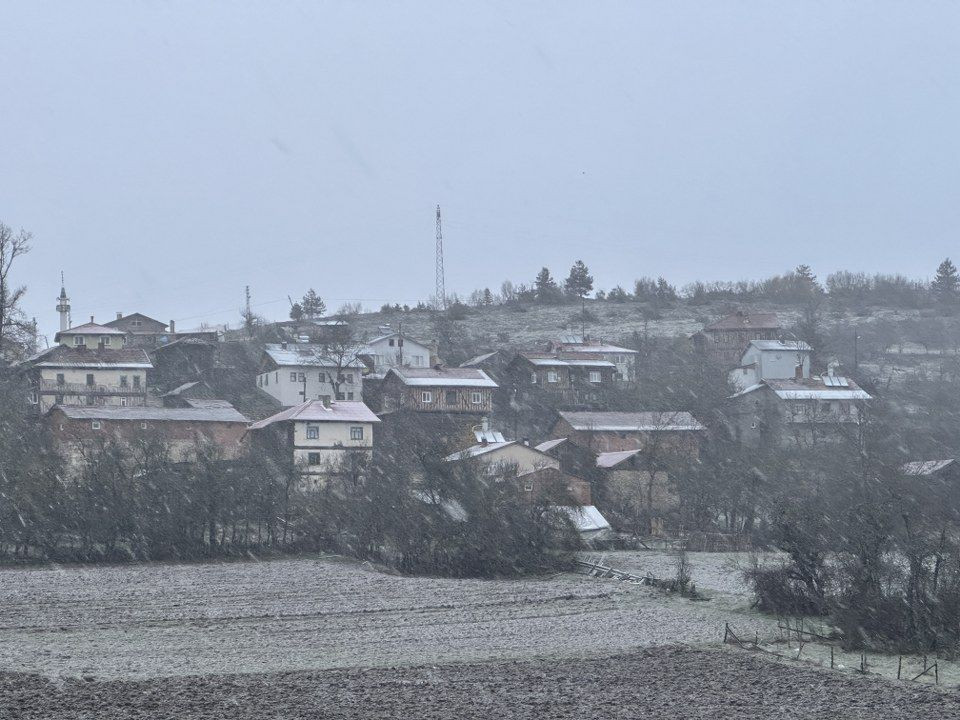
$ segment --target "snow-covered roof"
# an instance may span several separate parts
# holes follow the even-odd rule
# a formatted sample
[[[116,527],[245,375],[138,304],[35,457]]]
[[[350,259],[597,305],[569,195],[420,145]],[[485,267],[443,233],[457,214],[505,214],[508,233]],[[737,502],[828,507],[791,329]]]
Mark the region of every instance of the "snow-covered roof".
[[[566,513],[577,529],[581,533],[597,533],[605,531],[609,531],[611,527],[609,523],[595,506],[589,505],[585,506],[562,506],[560,509]]]
[[[612,452],[600,453],[597,458],[596,463],[597,467],[605,469],[609,469],[614,467],[624,461],[638,454],[640,451],[638,448],[632,450],[618,451]]]
[[[502,432],[495,430],[481,428],[477,429],[474,429],[474,435],[478,443],[499,443],[506,442]]]
[[[56,410],[62,411],[68,418],[75,419],[130,421],[143,421],[220,422],[249,423],[248,419],[231,405],[222,406],[198,408],[175,408],[144,406],[87,406],[55,405],[49,412]]]
[[[617,431],[621,432],[652,431],[701,431],[707,429],[689,413],[684,411],[666,412],[644,412],[562,411],[558,414],[577,431]]]
[[[193,381],[182,384],[171,390],[163,394],[162,397],[177,396],[186,391],[200,384],[199,381]]]
[[[56,339],[63,335],[99,335],[122,336],[127,334],[125,332],[116,328],[98,324],[93,322],[89,322],[78,326],[73,327],[60,331],[56,335]]]
[[[312,400],[287,409],[250,425],[250,430],[259,430],[276,423],[292,421],[305,422],[330,422],[377,423],[381,421],[363,402],[355,401],[334,401],[328,407],[320,400]]]
[[[761,351],[794,352],[809,352],[813,349],[806,342],[800,341],[763,340],[755,339],[750,341],[750,345]]]
[[[263,351],[280,367],[318,367],[333,368],[338,367],[338,359],[331,356],[329,349],[317,344],[309,344],[287,343],[285,348],[283,344],[267,344]],[[355,357],[355,353],[351,351],[344,354],[342,367],[349,368],[363,368],[363,363]]]
[[[731,399],[743,396],[766,387],[773,391],[781,400],[819,400],[823,401],[836,400],[872,400],[871,396],[850,379],[837,376],[822,376],[824,377],[797,379],[767,379],[748,387],[733,395]]]
[[[441,386],[452,387],[474,387],[495,388],[499,387],[484,371],[474,368],[427,368],[395,367],[388,371],[387,376],[394,375],[405,385],[410,386],[433,387]]]
[[[598,359],[561,359],[553,357],[548,357],[532,356],[523,354],[523,357],[534,366],[553,367],[589,367],[616,368],[616,365],[610,361]]]
[[[916,461],[906,463],[901,466],[901,470],[905,475],[912,476],[928,476],[933,475],[956,462],[953,458],[944,460]]]
[[[460,367],[470,367],[478,365],[497,355],[499,351],[494,351],[478,355],[460,364]]]
[[[497,443],[477,444],[460,451],[451,454],[445,457],[445,461],[450,462],[458,461],[477,457],[502,449],[502,448],[518,444],[517,441],[505,441]]]
[[[637,354],[636,350],[610,344],[602,343],[588,343],[560,343],[559,348],[562,352],[573,353],[631,354]]]
[[[152,369],[153,365],[144,350],[139,348],[127,348],[109,349],[80,347],[57,345],[29,358],[20,364],[42,368],[109,369]]]
[[[547,452],[553,449],[563,443],[567,441],[567,438],[557,438],[559,439],[554,439],[543,442],[535,446],[535,450],[536,449],[542,452]]]

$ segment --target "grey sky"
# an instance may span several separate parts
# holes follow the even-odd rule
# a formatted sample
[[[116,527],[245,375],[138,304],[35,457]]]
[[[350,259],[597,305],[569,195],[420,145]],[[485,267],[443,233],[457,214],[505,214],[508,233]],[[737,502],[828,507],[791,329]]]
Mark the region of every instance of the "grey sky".
[[[286,315],[286,296],[313,286],[335,307],[344,299],[415,301],[432,293],[434,205],[444,207],[448,289],[464,292],[508,278],[527,282],[544,263],[560,276],[582,256],[603,288],[660,273],[675,281],[756,277],[808,262],[822,276],[837,268],[892,271],[927,277],[942,257],[955,251],[960,215],[960,5],[955,3],[727,2],[358,2],[117,2],[5,3],[0,18],[0,220],[35,232],[35,250],[19,268],[30,289],[27,308],[49,332],[62,267],[77,319],[137,310],[186,325],[236,319],[245,284],[250,283],[259,311],[274,318]]]

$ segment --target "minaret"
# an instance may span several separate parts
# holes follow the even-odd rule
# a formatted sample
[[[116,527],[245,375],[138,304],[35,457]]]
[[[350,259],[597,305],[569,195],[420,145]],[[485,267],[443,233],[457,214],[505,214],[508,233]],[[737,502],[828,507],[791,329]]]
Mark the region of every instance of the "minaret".
[[[61,271],[61,279],[62,285],[56,309],[60,317],[60,331],[64,331],[70,328],[70,308],[69,299],[67,296],[63,282],[63,274]]]

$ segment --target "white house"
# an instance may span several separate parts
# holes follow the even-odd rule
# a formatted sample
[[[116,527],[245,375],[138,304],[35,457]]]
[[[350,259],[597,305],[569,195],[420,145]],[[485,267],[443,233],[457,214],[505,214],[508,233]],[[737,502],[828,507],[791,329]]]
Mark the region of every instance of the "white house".
[[[363,402],[335,401],[327,404],[319,400],[311,400],[252,424],[249,429],[257,441],[263,443],[277,443],[289,453],[304,477],[318,484],[332,473],[337,472],[351,456],[372,457],[374,426],[381,421]]]
[[[285,407],[299,405],[308,400],[343,401],[362,401],[362,371],[365,365],[351,352],[332,351],[326,346],[311,344],[281,343],[265,345],[256,381],[258,387],[276,399]]]
[[[390,369],[396,367],[430,367],[431,361],[431,351],[430,347],[400,332],[387,332],[367,342],[358,350],[357,354],[366,358],[372,367],[375,375],[382,376]]]
[[[810,377],[810,366],[811,346],[801,341],[761,340],[751,340],[742,355],[739,366],[730,372],[731,383],[740,391],[767,379],[804,379]]]

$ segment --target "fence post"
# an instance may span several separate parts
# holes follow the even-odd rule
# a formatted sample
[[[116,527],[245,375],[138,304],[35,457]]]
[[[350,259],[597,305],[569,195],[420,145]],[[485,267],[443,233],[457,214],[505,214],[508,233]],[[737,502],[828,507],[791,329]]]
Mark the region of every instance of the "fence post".
[[[902,660],[902,656],[901,654],[898,658],[898,666],[897,679],[900,680],[901,678]]]
[[[934,666],[935,680],[935,684],[939,685],[938,668],[938,661],[935,661]]]
[[[834,648],[832,644],[830,647],[830,666],[832,670],[834,667]]]

